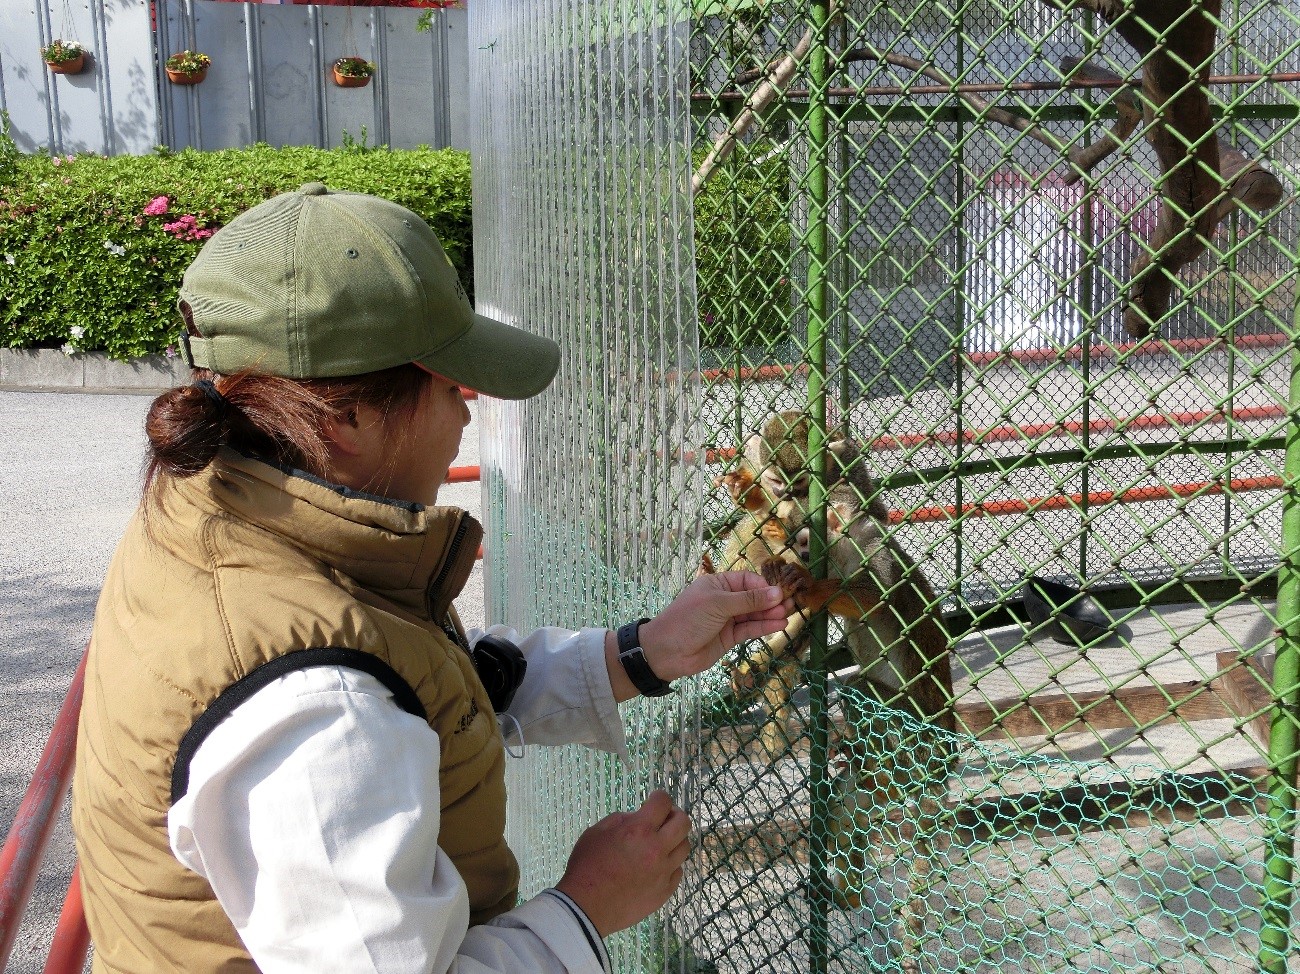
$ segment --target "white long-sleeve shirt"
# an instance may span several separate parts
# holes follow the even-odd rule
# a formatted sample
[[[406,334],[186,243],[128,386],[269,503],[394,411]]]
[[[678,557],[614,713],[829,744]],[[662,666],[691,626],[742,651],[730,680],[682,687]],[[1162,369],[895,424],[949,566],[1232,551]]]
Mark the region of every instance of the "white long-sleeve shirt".
[[[179,862],[206,878],[257,965],[267,974],[360,974],[486,974],[490,972],[602,972],[609,967],[599,936],[574,903],[556,891],[546,891],[485,925],[468,928],[469,904],[464,881],[439,846],[439,738],[426,722],[400,709],[378,679],[340,666],[291,672],[264,687],[238,707],[210,733],[192,758],[188,790],[167,816],[171,847]],[[525,638],[500,627],[488,631],[518,642],[528,661],[527,674],[503,722],[509,744],[544,744],[581,743],[626,756],[626,746],[603,655],[606,629],[540,629]]]

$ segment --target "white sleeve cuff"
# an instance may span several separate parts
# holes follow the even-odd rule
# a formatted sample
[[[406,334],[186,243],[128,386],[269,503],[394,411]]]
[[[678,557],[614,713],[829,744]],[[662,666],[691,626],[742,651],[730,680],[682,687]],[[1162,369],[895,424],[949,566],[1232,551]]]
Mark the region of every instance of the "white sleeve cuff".
[[[580,655],[583,673],[602,733],[598,739],[592,742],[591,746],[615,754],[625,762],[630,760],[626,739],[626,732],[615,701],[605,656],[605,640],[608,629],[583,629],[580,634]]]
[[[507,913],[491,921],[487,926],[526,927],[550,950],[563,965],[568,974],[610,974],[610,962],[602,939],[584,912],[570,897],[551,887]]]

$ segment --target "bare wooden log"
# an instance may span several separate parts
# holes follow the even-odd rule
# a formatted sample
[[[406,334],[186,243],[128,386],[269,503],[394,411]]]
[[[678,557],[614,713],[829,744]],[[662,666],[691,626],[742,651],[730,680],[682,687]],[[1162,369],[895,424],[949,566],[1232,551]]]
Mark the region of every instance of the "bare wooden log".
[[[917,59],[864,45],[845,53],[838,61],[842,64],[858,61],[871,60],[886,63],[912,70],[955,90],[977,113],[990,120],[1017,130],[1062,154],[1066,152],[1065,145],[1050,132],[1026,118],[993,106],[990,102],[969,91],[962,90],[941,71]]]
[[[709,153],[692,176],[691,187],[692,196],[697,195],[715,170],[728,158],[738,142],[784,89],[788,87],[798,67],[807,55],[813,39],[813,29],[809,27],[793,50],[775,62],[746,102],[745,106],[724,132],[717,137]]]
[[[1282,200],[1284,193],[1283,186],[1278,177],[1255,160],[1251,159],[1235,148],[1220,141],[1219,150],[1221,176],[1229,195],[1219,202],[1218,221],[1223,221],[1237,205],[1255,213],[1264,213],[1276,207]]]
[[[1069,150],[1068,158],[1073,167],[1064,174],[1063,180],[1066,185],[1075,183],[1113,152],[1122,147],[1136,130],[1142,119],[1142,108],[1132,87],[1125,86],[1115,89],[1112,97],[1119,115],[1114,126],[1096,142]],[[1112,82],[1123,82],[1119,76],[1078,58],[1067,58],[1061,62],[1060,69],[1063,74],[1085,79]]]
[[[1072,167],[1063,177],[1063,182],[1071,185],[1128,141],[1143,117],[1143,111],[1131,87],[1124,85],[1120,76],[1078,58],[1068,58],[1061,61],[1060,70],[1077,78],[1104,82],[1118,86],[1116,102],[1119,117],[1112,129],[1096,142],[1088,146],[1071,149],[1069,156]],[[1278,178],[1257,161],[1220,139],[1218,143],[1220,178],[1228,194],[1219,201],[1216,224],[1223,221],[1238,206],[1256,213],[1264,213],[1277,205],[1283,197],[1283,186]],[[1147,136],[1152,131],[1148,124]]]

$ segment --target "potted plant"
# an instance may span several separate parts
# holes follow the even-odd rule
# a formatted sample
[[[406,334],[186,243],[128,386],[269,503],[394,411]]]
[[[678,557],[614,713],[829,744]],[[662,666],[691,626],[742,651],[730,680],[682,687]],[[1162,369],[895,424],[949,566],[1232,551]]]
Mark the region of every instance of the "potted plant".
[[[56,39],[40,50],[41,57],[53,73],[72,75],[80,73],[84,68],[86,52],[79,42]]]
[[[339,58],[331,64],[334,83],[341,87],[349,88],[366,86],[376,69],[375,64],[357,56],[345,56]]]
[[[169,56],[165,63],[165,69],[170,82],[179,85],[193,85],[203,82],[212,59],[205,54],[187,49]]]

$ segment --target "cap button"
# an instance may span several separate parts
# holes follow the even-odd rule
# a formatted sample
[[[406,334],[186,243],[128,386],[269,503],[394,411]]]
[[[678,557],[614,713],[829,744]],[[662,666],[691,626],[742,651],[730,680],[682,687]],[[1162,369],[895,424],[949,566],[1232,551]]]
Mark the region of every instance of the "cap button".
[[[299,195],[310,196],[318,196],[327,194],[328,190],[324,183],[320,182],[310,182],[303,185],[298,191]]]

